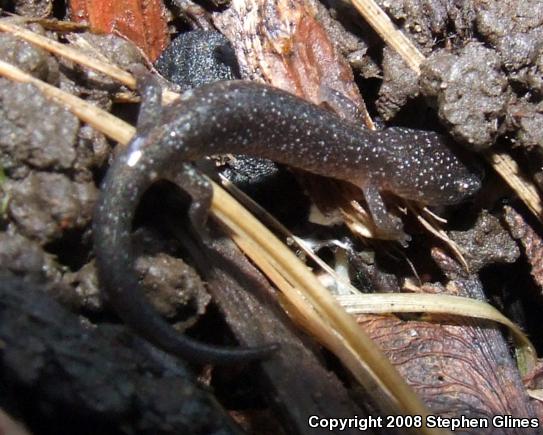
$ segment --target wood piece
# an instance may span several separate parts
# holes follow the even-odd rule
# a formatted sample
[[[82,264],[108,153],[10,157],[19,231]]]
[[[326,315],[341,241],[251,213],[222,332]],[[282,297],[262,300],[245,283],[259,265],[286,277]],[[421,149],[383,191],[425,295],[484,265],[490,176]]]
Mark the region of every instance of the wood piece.
[[[358,320],[389,357],[395,366],[421,396],[433,413],[445,417],[456,417],[463,415],[467,417],[490,418],[496,415],[511,415],[515,417],[535,417],[518,372],[510,356],[507,346],[499,329],[484,321],[432,315],[433,322],[413,319],[405,321],[393,316],[359,315]],[[474,280],[454,280],[448,288],[458,295],[482,295],[481,282]],[[506,433],[524,433],[522,429]],[[424,286],[428,291],[431,286]]]
[[[42,286],[4,273],[0,271],[0,389],[3,401],[13,407],[18,405],[17,414],[24,417],[31,431],[47,426],[49,433],[63,434],[80,433],[116,433],[121,426],[126,433],[163,434],[180,433],[205,433],[238,434],[238,430],[229,417],[220,407],[210,393],[201,387],[183,362],[174,359],[128,333],[125,328],[103,325],[92,327],[81,322],[79,317],[67,311],[50,297]],[[30,392],[32,401],[23,400]],[[66,409],[71,416],[66,420]]]
[[[496,415],[511,415],[515,417],[535,417],[534,413],[516,367],[510,356],[508,347],[499,329],[488,322],[472,319],[461,319],[444,316],[432,316],[433,323],[414,318],[404,320],[390,316],[362,315],[357,319],[389,357],[396,367],[420,395],[433,412],[441,416],[492,417]],[[451,280],[447,286],[425,284],[420,291],[435,293],[444,293],[480,299],[484,298],[481,282],[475,275],[467,275],[458,263],[442,251],[435,248],[432,255]],[[522,433],[523,429],[506,433]]]
[[[349,105],[334,105],[326,95],[333,90],[359,109],[362,114],[362,118],[368,126],[372,125],[348,64],[335,48],[324,28],[315,18],[317,12],[308,1],[291,2],[284,0],[233,0],[229,9],[222,13],[214,14],[214,23],[218,28],[232,43],[237,54],[241,72],[244,78],[266,82],[276,87],[283,89],[317,104],[328,103],[343,116],[351,118]]]

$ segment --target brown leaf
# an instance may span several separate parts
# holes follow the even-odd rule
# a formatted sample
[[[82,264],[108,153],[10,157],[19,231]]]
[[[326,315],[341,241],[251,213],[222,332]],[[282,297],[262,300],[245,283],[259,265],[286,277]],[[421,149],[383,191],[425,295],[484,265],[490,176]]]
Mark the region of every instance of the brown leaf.
[[[357,319],[361,325],[380,346],[407,381],[422,397],[433,413],[449,417],[464,415],[468,417],[488,417],[496,415],[506,415],[534,417],[534,413],[522,384],[520,377],[509,355],[508,348],[498,328],[487,322],[471,319],[448,316],[433,316],[431,321],[423,321],[418,318],[403,320],[393,316],[360,315]],[[473,297],[483,292],[480,283],[477,279],[459,279],[450,282],[446,289],[439,285],[424,285],[420,290],[431,293],[443,293]]]
[[[162,0],[70,0],[71,19],[76,22],[87,22],[94,33],[117,33],[132,41],[146,54],[150,61],[154,61],[168,44],[170,39],[167,27],[166,11]]]

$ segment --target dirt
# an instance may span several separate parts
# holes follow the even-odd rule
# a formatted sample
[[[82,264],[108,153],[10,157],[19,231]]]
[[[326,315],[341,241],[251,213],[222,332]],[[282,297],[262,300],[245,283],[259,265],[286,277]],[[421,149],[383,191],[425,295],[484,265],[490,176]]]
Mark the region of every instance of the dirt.
[[[136,264],[136,271],[142,276],[141,280],[148,292],[149,300],[161,314],[171,319],[179,316],[183,311],[188,309],[192,319],[189,324],[182,324],[185,328],[196,321],[195,315],[201,315],[205,313],[206,307],[210,300],[209,294],[205,291],[203,282],[197,273],[181,260],[161,253],[153,257],[145,256],[139,258]]]
[[[483,211],[479,216],[473,227],[467,231],[451,231],[448,235],[462,248],[471,273],[476,273],[486,266],[504,263],[514,263],[520,256],[520,251],[518,246],[498,218],[487,212]]]
[[[418,77],[392,49],[386,47],[383,51],[383,81],[379,91],[379,97],[376,102],[376,107],[382,117],[385,121],[393,118],[408,101],[419,94]]]
[[[53,0],[15,0],[11,3],[14,3],[14,11],[18,14],[25,16],[39,17],[43,17],[47,16],[52,12],[53,8]]]
[[[0,149],[4,169],[7,175],[14,178],[21,179],[28,175],[30,169],[64,172],[71,170],[78,155],[75,146],[79,124],[78,118],[60,106],[53,104],[48,104],[48,100],[41,94],[36,92],[33,86],[26,84],[14,84],[4,78],[0,82],[0,92],[1,110],[0,133],[2,137],[0,144]],[[31,110],[36,107],[44,107],[39,111]]]
[[[514,137],[519,145],[530,146],[543,145],[540,129],[543,115],[541,104],[543,73],[543,5],[537,1],[467,1],[459,3],[445,0],[428,2],[412,0],[395,2],[378,2],[409,35],[428,58],[420,81],[423,94],[435,98],[441,122],[456,139],[470,147],[478,150],[492,146],[498,136],[506,134]],[[401,89],[405,77],[397,76],[397,69],[383,68],[383,85],[380,90],[378,111],[386,120],[400,112],[402,107],[418,95],[412,84],[407,86],[409,98],[398,99],[396,90]],[[385,50],[383,64],[394,63],[386,58],[395,54]],[[465,83],[463,79],[474,80],[471,84]],[[477,112],[482,104],[484,113]]]
[[[26,42],[9,34],[0,33],[0,56],[4,61],[12,64],[35,77],[52,84],[58,83],[60,73],[58,64],[55,59],[40,48]],[[33,30],[41,30],[34,27]]]
[[[56,270],[53,256],[46,253],[38,243],[30,240],[18,234],[12,234],[5,232],[0,232],[0,263],[2,267],[7,269],[18,275],[31,276],[36,280],[50,281],[54,282],[58,280],[59,275]]]

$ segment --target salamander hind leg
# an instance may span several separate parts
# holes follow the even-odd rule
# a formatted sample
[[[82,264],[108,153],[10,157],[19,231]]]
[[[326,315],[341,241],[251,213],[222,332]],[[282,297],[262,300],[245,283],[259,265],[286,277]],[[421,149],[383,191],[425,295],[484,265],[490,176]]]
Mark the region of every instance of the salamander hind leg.
[[[213,195],[213,189],[210,180],[202,174],[192,165],[188,163],[182,163],[175,172],[168,178],[177,185],[191,197],[191,203],[188,211],[188,215],[193,228],[199,235],[204,236],[206,233],[206,224],[210,209]]]
[[[206,230],[206,224],[211,204],[213,193],[211,182],[189,163],[182,163],[174,175],[167,177],[189,195],[192,200],[188,213],[193,229],[199,237],[205,238],[209,235]],[[235,348],[212,346],[183,338],[185,346],[183,353],[193,361],[198,362],[214,362],[220,364],[225,364],[252,361],[269,357],[279,349],[279,345],[274,343],[266,345],[244,348]]]
[[[369,185],[362,188],[368,207],[375,223],[379,231],[388,238],[394,240],[398,240],[402,245],[406,246],[410,238],[403,230],[403,226],[401,220],[398,218],[389,214],[378,190],[375,185]]]

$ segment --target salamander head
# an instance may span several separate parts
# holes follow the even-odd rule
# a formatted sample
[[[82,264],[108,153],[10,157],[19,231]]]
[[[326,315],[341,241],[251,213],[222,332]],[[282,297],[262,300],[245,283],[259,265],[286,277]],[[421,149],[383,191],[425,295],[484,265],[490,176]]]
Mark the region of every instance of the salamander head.
[[[449,147],[445,137],[433,132],[417,131],[400,128],[393,128],[390,133],[391,151],[392,155],[390,159],[394,164],[388,169],[391,175],[386,181],[388,190],[404,198],[418,201],[430,205],[446,205],[460,203],[473,195],[481,188],[481,180],[478,175],[471,171]]]
[[[448,190],[448,195],[446,204],[454,204],[470,198],[478,192],[482,185],[481,180],[478,176],[464,169],[464,174],[454,180]]]

